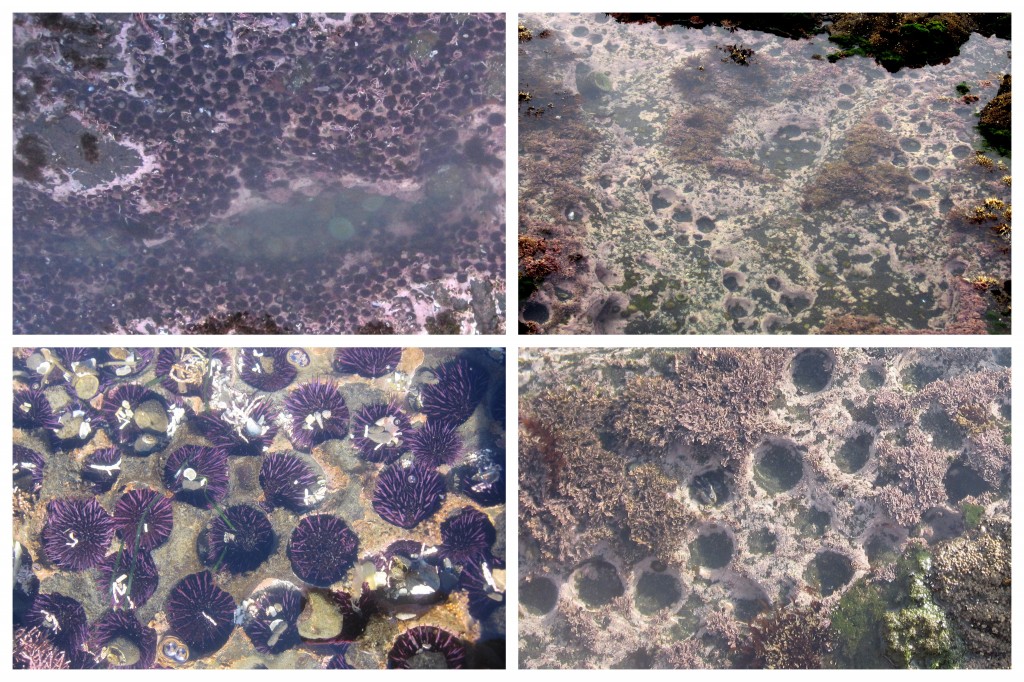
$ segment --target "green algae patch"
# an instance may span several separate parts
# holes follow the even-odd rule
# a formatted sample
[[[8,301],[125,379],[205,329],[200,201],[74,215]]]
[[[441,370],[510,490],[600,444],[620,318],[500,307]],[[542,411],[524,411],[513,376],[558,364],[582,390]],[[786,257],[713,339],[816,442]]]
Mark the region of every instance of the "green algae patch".
[[[831,617],[831,626],[837,645],[833,655],[838,667],[849,668],[888,668],[893,666],[886,658],[880,635],[886,612],[886,600],[881,589],[862,578],[843,595]]]
[[[961,657],[956,650],[956,643],[944,611],[933,602],[927,601],[918,606],[911,607],[895,613],[886,613],[885,618],[887,653],[902,668],[920,668],[933,669],[957,667]]]
[[[968,530],[977,528],[981,523],[985,516],[985,509],[983,506],[969,503],[962,503],[961,509],[965,526]]]

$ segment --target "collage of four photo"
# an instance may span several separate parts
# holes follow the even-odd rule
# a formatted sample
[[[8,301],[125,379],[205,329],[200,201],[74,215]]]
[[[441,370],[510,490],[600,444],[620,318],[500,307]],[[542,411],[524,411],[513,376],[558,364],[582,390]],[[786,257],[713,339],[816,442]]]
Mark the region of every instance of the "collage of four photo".
[[[502,9],[497,13],[11,13],[12,212],[10,289],[13,641],[13,669],[1000,669],[1011,667],[1011,97],[1009,13],[550,13]]]

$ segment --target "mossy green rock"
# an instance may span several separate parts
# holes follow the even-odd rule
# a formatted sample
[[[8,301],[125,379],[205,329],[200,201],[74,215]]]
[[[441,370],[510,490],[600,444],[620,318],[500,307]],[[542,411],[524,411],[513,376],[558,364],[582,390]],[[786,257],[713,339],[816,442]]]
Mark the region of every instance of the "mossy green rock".
[[[891,660],[902,667],[931,669],[956,667],[960,658],[956,651],[956,644],[944,611],[931,600],[922,605],[907,608],[895,613],[886,613],[884,619],[886,630],[885,638],[888,654]]]
[[[879,633],[882,629],[886,612],[886,600],[878,587],[862,579],[844,594],[831,617],[831,625],[837,645],[834,655],[840,666],[846,668],[886,668],[892,666],[885,657]]]
[[[981,111],[979,123],[979,131],[990,146],[1004,156],[1009,156],[1010,152],[1011,128],[1011,76],[1007,73],[1003,78],[997,94]]]

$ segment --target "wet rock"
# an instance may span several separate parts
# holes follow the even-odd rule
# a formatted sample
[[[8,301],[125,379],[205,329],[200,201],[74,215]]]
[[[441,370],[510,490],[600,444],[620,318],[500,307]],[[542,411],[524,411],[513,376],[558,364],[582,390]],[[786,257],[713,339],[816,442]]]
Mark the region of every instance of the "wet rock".
[[[135,409],[133,419],[136,426],[144,431],[159,434],[163,434],[167,432],[169,421],[168,414],[164,405],[160,400],[149,400],[142,403]]]
[[[999,89],[995,97],[985,105],[981,112],[978,126],[979,131],[989,144],[1001,154],[1008,156],[1010,152],[1011,144],[1011,74],[1005,74],[1002,79]]]

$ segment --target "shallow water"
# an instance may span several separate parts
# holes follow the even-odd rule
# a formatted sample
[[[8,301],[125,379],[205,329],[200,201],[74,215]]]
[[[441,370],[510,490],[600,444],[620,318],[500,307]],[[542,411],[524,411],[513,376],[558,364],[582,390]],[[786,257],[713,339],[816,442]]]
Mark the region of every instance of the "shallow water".
[[[605,15],[526,15],[522,20],[536,35],[546,28],[551,35],[520,44],[520,87],[544,113],[520,110],[521,212],[532,236],[544,235],[543,224],[560,225],[554,233],[587,259],[555,284],[567,293],[558,295],[549,284],[533,295],[531,318],[547,333],[814,333],[850,314],[901,330],[941,330],[954,319],[958,278],[990,274],[1001,281],[1009,276],[1009,245],[992,231],[957,219],[951,209],[972,207],[991,195],[1008,201],[1009,189],[999,181],[1007,171],[973,165],[974,151],[984,147],[975,127],[977,110],[997,91],[1000,74],[1009,72],[1009,41],[973,35],[949,64],[890,73],[868,58],[847,58],[833,65],[821,57],[837,49],[823,36],[796,41],[754,31],[619,24]],[[865,180],[836,179],[856,145],[867,145]],[[755,51],[747,65],[731,62],[722,47],[735,44]],[[965,80],[982,99],[975,105],[955,101],[955,85]],[[573,154],[573,166],[559,166],[558,154]],[[594,87],[592,74],[601,74],[605,88]]]
[[[14,38],[17,103],[15,107],[15,329],[28,333],[125,333],[224,332],[230,315],[246,315],[250,333],[368,333],[385,329],[398,333],[494,333],[502,328],[504,252],[504,20],[494,15],[120,15],[16,16]]]
[[[831,369],[830,380],[809,393],[799,384],[801,349],[611,349],[537,348],[520,352],[520,616],[520,659],[527,668],[719,668],[1008,667],[1010,649],[1010,441],[1008,360],[1003,352],[984,349],[818,349]],[[966,436],[952,449],[929,429],[935,411],[964,423]],[[921,383],[902,383],[911,374]]]
[[[437,661],[439,645],[407,651],[410,666],[432,659],[434,667],[503,667],[505,639],[504,356],[499,352],[401,348],[375,379],[338,364],[335,349],[315,348],[272,355],[272,349],[178,349],[171,375],[196,379],[167,385],[168,370],[153,359],[137,363],[133,372],[116,375],[109,358],[125,354],[94,349],[19,349],[15,354],[14,388],[27,404],[36,399],[18,391],[36,388],[61,421],[56,428],[22,422],[14,429],[16,503],[12,521],[18,576],[13,617],[18,640],[35,626],[72,667],[120,667],[153,657],[153,647],[130,632],[102,639],[97,625],[113,613],[133,617],[160,651],[150,666],[205,669],[248,668],[395,667],[395,646],[405,634],[422,625],[449,633],[455,646]],[[62,500],[94,501],[117,519],[123,497],[132,490],[153,490],[156,504],[169,504],[168,539],[148,552],[145,544],[160,525],[144,512],[131,537],[107,537],[95,550],[127,578],[127,601],[93,564],[76,571],[63,559],[61,539],[71,549],[94,542],[86,527],[66,530],[54,545],[47,528],[60,522],[50,504]],[[425,402],[442,372],[435,370],[455,358],[470,365],[483,387],[453,423],[454,440],[436,456],[415,445],[416,434],[441,418]],[[204,570],[233,603],[224,615],[210,608],[206,618],[227,628],[209,651],[189,639],[195,631],[172,616],[177,583]],[[326,514],[341,519],[358,544],[350,553],[338,532],[310,564],[299,558],[297,528]],[[251,629],[261,591],[283,582],[298,596],[295,607],[270,605],[271,644],[281,638],[279,650],[260,650]],[[432,482],[434,492],[388,499],[415,517],[390,515],[378,502],[387,472],[394,470],[413,487],[418,479]],[[336,390],[344,403],[324,403],[303,420],[292,400],[318,381]],[[56,593],[73,598],[81,606],[81,622],[62,612],[54,625],[40,620],[39,600]],[[215,465],[197,453],[188,456],[175,474],[171,460],[186,447],[230,447],[222,490]],[[144,401],[125,401],[116,413],[101,410],[129,383],[152,391]],[[311,479],[300,473],[274,474],[267,463],[283,455],[299,462]],[[151,556],[155,582],[147,599],[130,586],[149,579],[139,566]],[[481,535],[456,541],[457,518],[468,519]],[[310,443],[304,438],[324,422],[342,427]],[[72,641],[60,639],[60,618],[67,633],[87,624],[93,629]],[[285,377],[283,387],[253,388],[269,374]],[[388,406],[388,417],[358,421],[373,406]],[[230,423],[231,446],[210,423]],[[239,526],[238,509],[245,508],[256,517]],[[112,447],[112,461],[106,465],[95,459]],[[125,557],[132,553],[145,558],[129,564]],[[90,381],[97,366],[102,384]],[[71,395],[91,398],[76,404]],[[14,647],[26,655],[37,649]],[[203,371],[188,375],[186,365]]]

